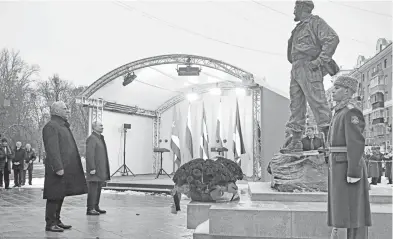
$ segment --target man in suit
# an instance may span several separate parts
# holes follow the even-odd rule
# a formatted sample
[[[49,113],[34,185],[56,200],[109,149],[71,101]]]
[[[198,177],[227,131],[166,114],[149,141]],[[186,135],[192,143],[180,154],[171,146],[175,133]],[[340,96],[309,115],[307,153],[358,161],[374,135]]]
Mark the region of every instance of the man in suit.
[[[306,138],[305,136],[302,140],[303,147],[303,151],[318,150],[316,149],[322,148],[324,143],[322,139],[318,137],[315,136],[313,127],[308,127],[306,130]]]
[[[32,185],[32,177],[33,167],[33,163],[36,159],[36,155],[34,151],[31,149],[31,145],[30,144],[26,144],[25,149],[26,147],[26,158],[24,163],[25,165],[23,172],[22,179],[22,185],[25,185],[26,179],[26,174],[28,171],[29,177],[29,185]]]
[[[108,157],[106,144],[104,138],[102,134],[103,130],[103,126],[101,122],[93,122],[92,126],[93,132],[88,138],[86,142],[86,179],[88,182],[87,213],[87,215],[99,215],[107,212],[99,207],[102,185],[105,181],[110,180],[110,173]]]
[[[46,231],[58,232],[62,232],[66,229],[70,229],[72,225],[66,225],[61,222],[60,217],[61,207],[66,196],[81,195],[87,193],[87,186],[82,164],[76,143],[70,128],[68,121],[70,111],[64,102],[59,101],[52,104],[50,111],[51,115],[51,120],[43,127],[43,141],[46,154],[45,167],[45,176],[43,198],[47,200],[46,205]]]
[[[339,76],[334,83],[334,88],[332,94],[333,100],[337,102],[329,133],[330,156],[329,161],[328,188],[328,226],[333,227],[331,239],[337,239],[337,228],[343,228],[347,229],[347,239],[368,239],[368,227],[371,226],[371,216],[369,196],[369,187],[366,164],[363,157],[365,146],[365,139],[363,135],[365,126],[365,122],[362,110],[358,107],[356,102],[352,99],[352,95],[356,92],[358,83],[356,79],[348,76]]]

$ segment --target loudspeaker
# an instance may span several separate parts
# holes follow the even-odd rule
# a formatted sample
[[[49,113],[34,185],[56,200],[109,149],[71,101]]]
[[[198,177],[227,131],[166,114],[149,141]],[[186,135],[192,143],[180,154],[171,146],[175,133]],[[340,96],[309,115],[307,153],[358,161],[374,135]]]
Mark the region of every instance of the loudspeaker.
[[[131,129],[131,124],[124,124],[124,129]]]

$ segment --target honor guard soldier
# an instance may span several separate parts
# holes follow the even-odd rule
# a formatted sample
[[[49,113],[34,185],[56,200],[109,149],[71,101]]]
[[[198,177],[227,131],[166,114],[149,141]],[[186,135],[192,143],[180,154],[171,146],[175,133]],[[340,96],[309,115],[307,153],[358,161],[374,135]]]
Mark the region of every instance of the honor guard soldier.
[[[369,197],[369,187],[366,164],[363,157],[365,146],[365,140],[363,133],[365,126],[365,122],[362,111],[352,98],[357,89],[357,80],[351,77],[345,76],[339,76],[334,83],[333,95],[333,100],[337,102],[328,137],[330,154],[329,162],[328,191],[328,226],[333,227],[332,238],[337,238],[337,228],[347,228],[347,239],[366,239],[368,232],[367,227],[371,226],[371,217]]]

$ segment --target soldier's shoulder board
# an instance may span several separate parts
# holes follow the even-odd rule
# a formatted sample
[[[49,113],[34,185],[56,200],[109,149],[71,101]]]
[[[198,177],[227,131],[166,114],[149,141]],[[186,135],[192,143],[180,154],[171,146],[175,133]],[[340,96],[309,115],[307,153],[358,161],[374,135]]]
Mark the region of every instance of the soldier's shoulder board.
[[[355,108],[354,105],[350,104],[349,105],[348,103],[347,108],[351,109]]]

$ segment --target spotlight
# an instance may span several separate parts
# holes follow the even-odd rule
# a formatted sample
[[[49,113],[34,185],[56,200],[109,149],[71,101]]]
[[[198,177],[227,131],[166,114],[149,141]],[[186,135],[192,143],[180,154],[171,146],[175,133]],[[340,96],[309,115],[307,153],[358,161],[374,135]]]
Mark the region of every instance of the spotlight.
[[[125,86],[129,84],[134,80],[137,78],[137,77],[134,72],[130,72],[132,73],[128,73],[124,76],[123,83],[122,82],[123,86]]]
[[[214,88],[210,90],[210,93],[213,95],[221,95],[221,89],[219,88]]]
[[[190,101],[194,101],[198,99],[198,94],[194,93],[190,93],[187,95],[187,99]]]
[[[201,68],[197,67],[189,66],[190,65],[186,66],[178,66],[177,70],[178,74],[178,76],[199,76],[201,71]]]
[[[238,96],[242,96],[246,95],[246,90],[243,88],[236,88],[236,93]]]

